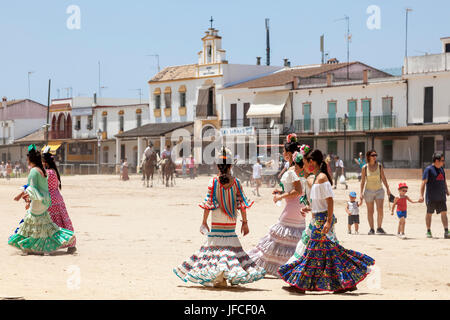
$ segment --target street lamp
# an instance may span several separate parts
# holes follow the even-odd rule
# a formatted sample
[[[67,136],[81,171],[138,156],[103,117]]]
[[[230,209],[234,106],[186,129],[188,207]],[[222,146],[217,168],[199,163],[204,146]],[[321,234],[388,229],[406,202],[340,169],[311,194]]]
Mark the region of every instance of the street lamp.
[[[346,145],[346,132],[349,119],[348,121],[348,116],[349,115],[345,114],[343,122],[344,128],[344,162],[345,164],[347,160]]]
[[[98,145],[97,143],[98,148],[97,155],[98,161],[97,159],[98,165],[97,170],[97,174],[99,174],[100,170],[100,149],[102,137],[102,130],[99,128],[97,132],[97,139]]]

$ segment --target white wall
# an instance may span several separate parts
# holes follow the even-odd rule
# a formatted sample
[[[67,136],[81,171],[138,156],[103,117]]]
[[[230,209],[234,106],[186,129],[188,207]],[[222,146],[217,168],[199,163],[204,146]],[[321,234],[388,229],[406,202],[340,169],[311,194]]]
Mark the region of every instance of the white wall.
[[[149,105],[144,104],[140,105],[123,106],[105,107],[101,107],[95,108],[94,124],[95,130],[92,130],[95,136],[99,128],[103,131],[103,118],[102,114],[105,110],[107,113],[107,139],[114,139],[114,136],[118,134],[120,129],[119,124],[119,111],[124,110],[124,131],[128,131],[137,127],[137,123],[136,110],[140,109],[142,110],[141,117],[141,126],[149,123],[148,106]],[[84,116],[85,120],[87,124],[87,116]]]
[[[408,75],[409,89],[409,119],[410,123],[415,124],[424,123],[424,101],[425,87],[433,87],[433,123],[444,123],[450,121],[450,72],[440,72],[442,73],[428,74]]]

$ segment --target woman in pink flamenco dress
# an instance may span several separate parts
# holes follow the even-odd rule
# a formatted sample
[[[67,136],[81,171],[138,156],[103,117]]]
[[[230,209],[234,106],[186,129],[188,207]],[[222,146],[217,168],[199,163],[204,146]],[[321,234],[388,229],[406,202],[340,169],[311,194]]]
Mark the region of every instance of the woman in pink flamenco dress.
[[[61,182],[59,173],[52,155],[51,155],[48,146],[43,152],[43,164],[46,169],[48,177],[48,186],[52,204],[51,205],[48,210],[50,216],[53,222],[60,227],[74,232],[74,229],[70,218],[67,212],[65,204],[62,196],[60,192],[61,186]],[[68,248],[67,252],[70,254],[76,253],[76,240],[75,238]]]

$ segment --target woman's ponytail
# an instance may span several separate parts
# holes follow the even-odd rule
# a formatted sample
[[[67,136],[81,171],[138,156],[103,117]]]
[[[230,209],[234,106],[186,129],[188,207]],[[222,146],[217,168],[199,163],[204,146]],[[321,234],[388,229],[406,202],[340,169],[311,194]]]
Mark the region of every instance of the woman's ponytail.
[[[324,173],[327,177],[331,185],[333,185],[333,182],[331,176],[329,174],[327,165],[328,164],[324,161],[323,160],[320,166],[320,172]]]
[[[60,175],[53,157],[50,153],[43,153],[43,158],[45,162],[48,166],[48,168],[53,170],[56,172],[59,183],[59,188],[61,191],[62,187]]]

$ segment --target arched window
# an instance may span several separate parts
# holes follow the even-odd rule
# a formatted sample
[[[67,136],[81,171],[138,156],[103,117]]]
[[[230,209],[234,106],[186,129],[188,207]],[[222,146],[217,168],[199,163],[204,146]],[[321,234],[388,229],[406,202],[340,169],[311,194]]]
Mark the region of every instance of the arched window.
[[[57,138],[62,138],[64,137],[65,123],[65,117],[64,113],[60,113],[58,117],[57,125],[57,129],[58,135],[57,133]]]
[[[52,118],[51,131],[51,135],[52,139],[55,139],[57,135],[57,122],[56,117],[54,114]]]

